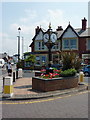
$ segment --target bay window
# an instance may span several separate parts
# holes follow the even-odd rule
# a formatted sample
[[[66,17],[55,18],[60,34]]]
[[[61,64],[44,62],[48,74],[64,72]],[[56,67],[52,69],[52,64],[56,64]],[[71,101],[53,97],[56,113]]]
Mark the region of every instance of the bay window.
[[[62,48],[68,50],[66,49],[70,50],[73,49],[77,49],[77,39],[63,39],[62,44]]]

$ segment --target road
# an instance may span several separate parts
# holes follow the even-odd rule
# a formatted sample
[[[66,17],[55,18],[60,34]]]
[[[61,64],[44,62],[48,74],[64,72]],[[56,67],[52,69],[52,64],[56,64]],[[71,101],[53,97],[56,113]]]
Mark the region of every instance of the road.
[[[3,118],[88,118],[88,92],[86,91],[83,92],[69,95],[65,95],[63,96],[50,98],[37,100],[29,101],[31,100],[25,101],[4,101],[2,107],[2,114]]]
[[[88,94],[86,90],[84,93],[78,93],[78,94],[62,96],[53,98],[50,98],[38,100],[29,101],[31,100],[23,101],[3,101],[2,108],[2,114],[3,118],[88,118]],[[34,72],[32,73],[25,72],[23,75],[23,77],[30,77],[34,76]],[[85,77],[84,80],[87,84],[89,80],[89,77]]]

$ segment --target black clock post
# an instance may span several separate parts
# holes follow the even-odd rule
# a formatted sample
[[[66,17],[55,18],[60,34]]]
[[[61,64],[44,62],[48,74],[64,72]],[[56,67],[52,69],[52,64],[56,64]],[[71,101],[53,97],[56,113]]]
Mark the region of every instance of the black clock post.
[[[44,44],[47,46],[48,50],[48,69],[46,69],[46,73],[53,73],[53,70],[51,66],[52,56],[51,50],[53,46],[54,46],[57,39],[57,37],[56,33],[52,31],[51,26],[51,24],[49,24],[49,28],[44,34]]]

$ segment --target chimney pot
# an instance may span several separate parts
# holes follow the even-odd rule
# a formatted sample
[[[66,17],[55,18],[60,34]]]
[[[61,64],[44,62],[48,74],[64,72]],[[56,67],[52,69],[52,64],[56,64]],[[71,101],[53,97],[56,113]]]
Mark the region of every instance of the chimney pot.
[[[39,30],[39,26],[37,26],[37,28],[35,30],[35,34],[37,34]]]
[[[55,30],[59,31],[63,30],[62,26],[57,26],[59,27]]]
[[[84,16],[84,19],[82,19],[82,30],[86,30],[87,22],[86,18]]]

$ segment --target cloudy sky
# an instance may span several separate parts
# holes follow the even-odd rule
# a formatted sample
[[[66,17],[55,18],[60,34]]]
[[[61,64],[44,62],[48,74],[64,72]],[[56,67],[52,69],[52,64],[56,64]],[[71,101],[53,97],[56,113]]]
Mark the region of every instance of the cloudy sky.
[[[85,16],[88,21],[88,2],[4,2],[0,3],[0,8],[2,11],[0,15],[2,19],[0,21],[0,25],[2,25],[2,29],[0,29],[0,41],[2,36],[2,44],[0,44],[0,53],[2,52],[6,52],[10,55],[16,54],[17,52],[17,41],[18,31],[18,27],[21,27],[21,31],[20,36],[24,38],[24,52],[29,51],[30,51],[29,46],[32,41],[32,39],[35,34],[35,29],[37,26],[41,26],[41,28],[48,29],[49,22],[51,22],[52,28],[54,31],[57,27],[58,26],[62,26],[65,30],[70,20],[70,24],[75,28],[80,28],[81,26],[81,18],[82,20]]]

